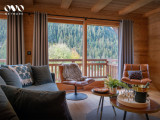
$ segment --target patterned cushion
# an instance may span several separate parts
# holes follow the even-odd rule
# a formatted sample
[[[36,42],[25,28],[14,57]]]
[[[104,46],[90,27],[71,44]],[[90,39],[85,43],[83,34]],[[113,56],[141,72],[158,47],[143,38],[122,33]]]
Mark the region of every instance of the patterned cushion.
[[[27,65],[11,65],[13,66],[9,66],[9,69],[13,70],[17,75],[19,75],[21,82],[23,87],[28,86],[33,84],[33,83],[29,69]]]
[[[141,80],[143,78],[142,73],[141,71],[128,71],[129,78],[132,79],[136,79]]]
[[[31,74],[31,65],[30,64],[26,64],[22,65],[24,64],[20,64],[18,65],[2,65],[2,67],[5,67],[10,69],[16,73],[18,75],[23,87],[32,85],[33,83],[32,77]]]

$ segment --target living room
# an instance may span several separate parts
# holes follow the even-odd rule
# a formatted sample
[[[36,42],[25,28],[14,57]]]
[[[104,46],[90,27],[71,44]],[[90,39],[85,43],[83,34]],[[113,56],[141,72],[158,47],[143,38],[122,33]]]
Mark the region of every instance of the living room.
[[[160,119],[160,93],[159,70],[160,66],[159,62],[160,42],[160,0],[13,0],[0,1],[0,83],[1,87],[0,94],[0,120],[14,119],[36,120],[59,120],[63,119],[72,120],[82,120],[125,119],[132,120],[139,119],[156,120]]]

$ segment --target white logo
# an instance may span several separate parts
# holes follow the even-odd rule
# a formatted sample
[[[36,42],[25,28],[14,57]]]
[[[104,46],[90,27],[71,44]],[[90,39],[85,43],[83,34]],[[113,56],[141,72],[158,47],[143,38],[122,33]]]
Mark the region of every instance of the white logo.
[[[24,11],[24,6],[22,5],[6,5],[4,8],[4,9],[6,12],[10,12],[15,13],[16,12],[21,13]],[[15,15],[16,15],[17,14],[15,14]]]

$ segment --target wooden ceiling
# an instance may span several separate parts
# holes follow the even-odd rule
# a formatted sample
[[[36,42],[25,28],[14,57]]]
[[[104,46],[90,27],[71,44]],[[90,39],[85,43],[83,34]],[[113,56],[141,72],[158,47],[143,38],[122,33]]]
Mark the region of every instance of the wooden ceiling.
[[[8,4],[14,4],[21,3],[25,5],[26,8],[26,6],[33,7],[38,5],[40,6],[41,4],[41,7],[46,6],[50,6],[50,9],[52,5],[57,7],[56,8],[56,9],[58,8],[63,10],[78,9],[84,9],[84,11],[98,14],[102,13],[109,12],[112,14],[116,14],[120,16],[124,16],[130,14],[140,14],[146,16],[153,14],[156,12],[160,12],[160,0],[13,0],[0,0],[1,5]],[[54,7],[53,8],[54,10]]]
[[[31,1],[32,1],[34,5],[39,4],[53,4],[59,6],[63,9],[81,8],[89,9],[92,13],[93,12],[97,13],[103,11],[109,11],[117,13],[120,15],[125,15],[131,13],[143,14],[148,15],[149,12],[154,11],[159,8],[160,8],[160,0],[29,0]],[[159,11],[157,10],[156,12],[160,12],[160,9]]]

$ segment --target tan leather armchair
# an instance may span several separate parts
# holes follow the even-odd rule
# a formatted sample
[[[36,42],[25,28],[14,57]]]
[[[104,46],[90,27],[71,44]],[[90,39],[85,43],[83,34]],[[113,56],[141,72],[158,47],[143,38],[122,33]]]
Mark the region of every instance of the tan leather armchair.
[[[149,76],[149,65],[147,64],[124,64],[123,76],[121,80],[126,83],[129,84],[144,85],[148,82],[152,82],[152,81]],[[144,77],[140,80],[136,79],[131,79],[127,76],[130,76],[128,75],[128,71],[142,71],[142,75]]]
[[[65,78],[63,76],[63,65],[61,65],[60,67],[59,65],[59,69],[60,75],[61,83],[69,85],[74,85],[75,87],[75,92],[74,93],[70,93],[66,94],[66,99],[71,100],[82,100],[87,98],[88,96],[85,94],[81,93],[77,93],[77,87],[79,86],[80,87],[88,85],[94,82],[95,80],[91,78],[88,78],[83,81],[65,80]]]

